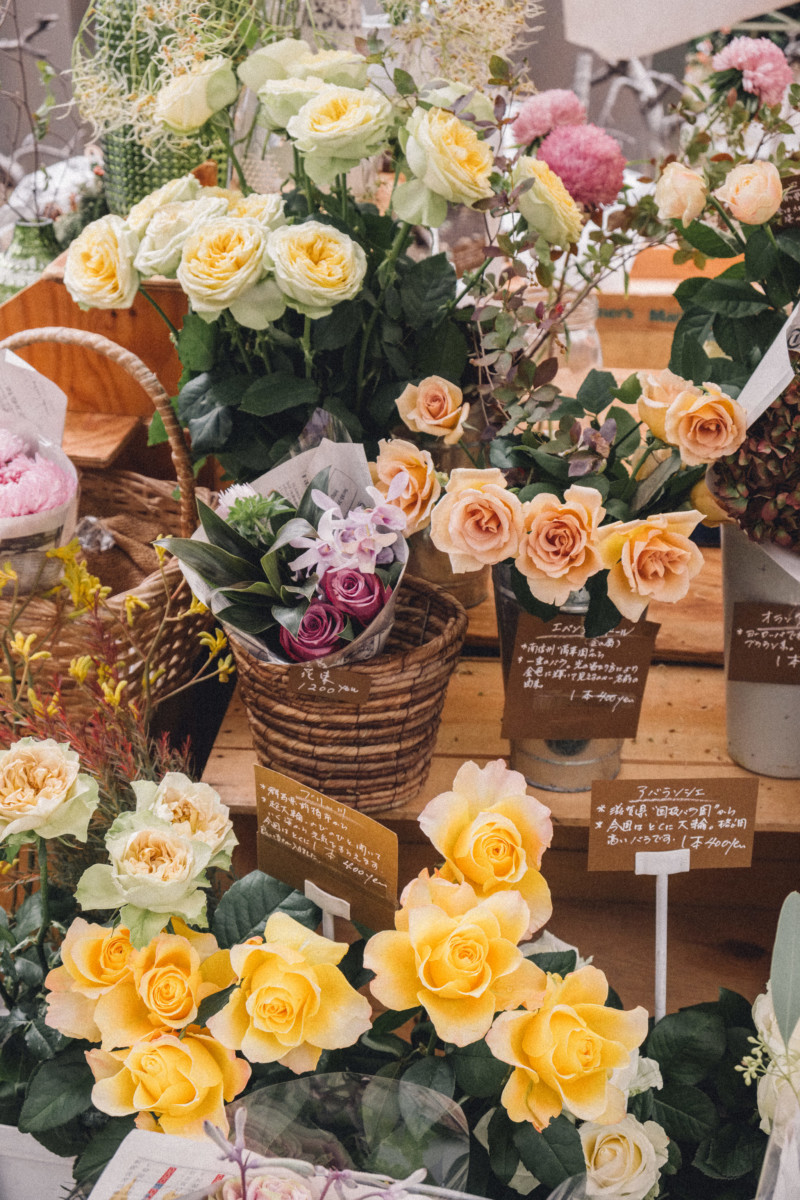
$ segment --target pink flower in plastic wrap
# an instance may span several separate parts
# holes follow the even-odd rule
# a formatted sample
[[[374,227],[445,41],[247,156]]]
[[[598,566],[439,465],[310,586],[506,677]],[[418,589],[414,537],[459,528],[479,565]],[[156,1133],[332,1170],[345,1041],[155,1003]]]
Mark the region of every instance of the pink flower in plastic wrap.
[[[772,106],[781,103],[788,87],[793,81],[793,74],[783,51],[767,37],[754,38],[742,36],[734,39],[713,58],[712,65],[715,71],[737,69],[742,71],[742,85],[745,91],[755,95],[763,104]]]
[[[18,435],[5,428],[0,427],[0,463],[5,464],[15,457],[20,455],[24,455],[26,447],[24,440]]]
[[[38,455],[31,458],[20,454],[0,467],[0,518],[24,516],[49,510],[65,504],[73,495],[75,488],[74,481],[56,464]]]
[[[517,143],[521,145],[527,145],[535,139],[546,135],[555,127],[567,125],[583,125],[586,121],[586,108],[573,91],[566,89],[550,89],[529,97],[521,106],[519,114],[511,126],[512,132]]]
[[[563,125],[551,131],[541,144],[538,155],[560,178],[575,201],[590,206],[610,204],[616,200],[623,181],[625,158],[617,142],[598,126],[588,125]]]

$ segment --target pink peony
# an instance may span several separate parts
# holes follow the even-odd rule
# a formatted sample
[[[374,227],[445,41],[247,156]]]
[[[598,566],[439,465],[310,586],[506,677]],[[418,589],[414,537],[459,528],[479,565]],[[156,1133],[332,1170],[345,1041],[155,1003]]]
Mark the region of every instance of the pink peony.
[[[512,131],[517,144],[527,145],[537,138],[544,136],[557,126],[585,124],[587,116],[585,107],[573,91],[565,89],[551,89],[531,96],[522,104],[519,114],[511,126]]]
[[[34,457],[19,455],[0,467],[0,518],[24,516],[56,508],[66,503],[72,496],[75,490],[74,480],[55,463],[38,455]]]
[[[600,128],[592,124],[559,126],[550,132],[541,144],[538,155],[561,179],[566,188],[575,201],[591,207],[612,203],[616,200],[623,181],[625,158],[617,142]]]
[[[767,37],[754,38],[743,36],[734,39],[713,58],[712,65],[715,71],[735,69],[742,71],[742,85],[745,91],[753,94],[765,105],[781,104],[788,87],[793,82],[793,74],[783,51]]]
[[[5,464],[15,457],[25,453],[26,447],[24,440],[18,435],[5,428],[0,427],[0,463]]]

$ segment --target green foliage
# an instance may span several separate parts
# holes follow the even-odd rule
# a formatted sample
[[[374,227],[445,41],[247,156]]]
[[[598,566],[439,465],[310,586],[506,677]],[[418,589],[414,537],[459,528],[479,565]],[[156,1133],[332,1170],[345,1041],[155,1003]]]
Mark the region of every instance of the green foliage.
[[[265,923],[269,916],[276,912],[284,912],[308,928],[315,929],[322,917],[319,908],[288,885],[258,871],[254,871],[234,883],[223,895],[214,915],[212,929],[220,948],[225,949],[263,932]]]

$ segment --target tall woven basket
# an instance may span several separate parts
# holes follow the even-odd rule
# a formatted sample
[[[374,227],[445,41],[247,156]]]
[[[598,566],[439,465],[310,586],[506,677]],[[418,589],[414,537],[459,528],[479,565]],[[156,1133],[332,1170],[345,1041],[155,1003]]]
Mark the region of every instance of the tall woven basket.
[[[359,705],[335,703],[289,690],[289,666],[265,663],[254,658],[234,636],[230,638],[257,756],[262,765],[275,769],[361,811],[384,810],[401,806],[417,795],[428,776],[447,686],[466,634],[467,616],[462,606],[442,589],[405,575],[398,597],[395,622],[384,652],[370,660],[348,664],[348,669],[370,679],[369,697]]]
[[[13,350],[42,341],[89,348],[119,364],[143,387],[165,424],[181,497],[174,499],[175,484],[125,471],[84,472],[81,477],[81,512],[103,518],[123,512],[153,519],[159,531],[189,537],[197,525],[194,477],[186,443],[167,394],[155,375],[132,352],[93,332],[61,327],[41,327],[16,333],[1,341],[0,348]],[[192,597],[175,559],[166,561],[163,574],[157,568],[136,587],[108,598],[104,619],[113,631],[120,626],[117,641],[123,674],[127,681],[126,697],[140,695],[143,661],[166,612],[169,595],[171,615],[187,607]],[[151,676],[159,676],[152,687],[153,697],[170,692],[190,680],[199,648],[198,635],[213,624],[208,614],[195,614],[165,623],[149,668]],[[67,676],[70,660],[90,651],[96,635],[86,616],[66,623],[48,647],[52,655],[53,674],[62,676],[62,699],[72,713],[89,712],[89,701]],[[24,611],[24,633],[44,632],[52,627],[55,611],[53,602],[43,597],[32,600]],[[126,619],[125,598],[131,594],[148,607],[138,607],[135,625],[126,631],[135,641],[135,648],[121,632]],[[0,597],[0,619],[8,621],[11,602]],[[211,495],[203,492],[203,499],[210,504]]]

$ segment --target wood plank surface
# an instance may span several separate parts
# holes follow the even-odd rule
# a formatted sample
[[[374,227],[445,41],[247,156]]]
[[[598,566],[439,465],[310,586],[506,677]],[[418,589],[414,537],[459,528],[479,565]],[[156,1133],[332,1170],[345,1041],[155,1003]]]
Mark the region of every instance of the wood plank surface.
[[[76,466],[99,469],[112,465],[128,445],[140,428],[141,421],[139,417],[96,412],[77,412],[69,409],[66,414],[62,448]]]

